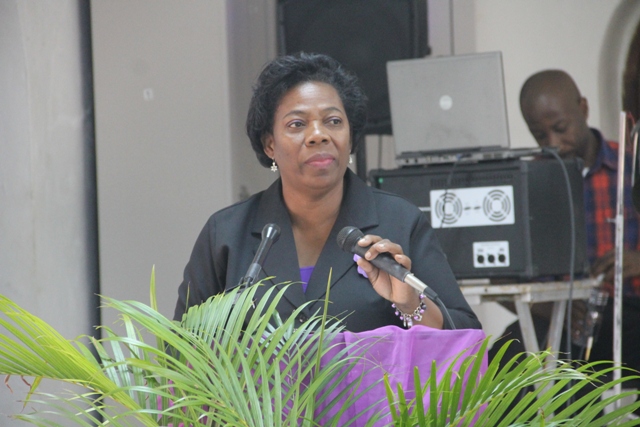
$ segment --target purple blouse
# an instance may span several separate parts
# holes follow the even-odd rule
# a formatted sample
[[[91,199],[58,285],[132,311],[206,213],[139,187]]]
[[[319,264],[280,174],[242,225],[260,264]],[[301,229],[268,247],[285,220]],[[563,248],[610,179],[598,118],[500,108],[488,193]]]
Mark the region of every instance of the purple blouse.
[[[300,270],[300,275],[302,283],[303,292],[306,292],[307,287],[310,279],[310,277],[314,269],[314,266],[310,266],[306,267],[301,267]]]

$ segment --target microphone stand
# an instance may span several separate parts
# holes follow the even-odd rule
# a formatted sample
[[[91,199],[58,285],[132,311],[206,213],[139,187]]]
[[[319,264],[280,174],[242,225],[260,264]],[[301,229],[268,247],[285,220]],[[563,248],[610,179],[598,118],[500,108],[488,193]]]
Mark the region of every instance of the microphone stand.
[[[276,224],[271,223],[264,225],[262,232],[262,239],[251,264],[248,268],[246,274],[241,279],[238,285],[239,291],[237,292],[241,292],[255,283],[262,268],[262,266],[271,247],[278,239],[280,235],[280,229]]]

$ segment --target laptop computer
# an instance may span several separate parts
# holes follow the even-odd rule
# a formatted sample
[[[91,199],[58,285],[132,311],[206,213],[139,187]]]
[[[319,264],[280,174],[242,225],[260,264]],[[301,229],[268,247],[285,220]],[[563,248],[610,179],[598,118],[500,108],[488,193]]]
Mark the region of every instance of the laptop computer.
[[[540,148],[510,149],[501,51],[474,54],[389,61],[387,67],[392,126],[396,153],[396,163],[401,166],[508,159],[540,153]]]

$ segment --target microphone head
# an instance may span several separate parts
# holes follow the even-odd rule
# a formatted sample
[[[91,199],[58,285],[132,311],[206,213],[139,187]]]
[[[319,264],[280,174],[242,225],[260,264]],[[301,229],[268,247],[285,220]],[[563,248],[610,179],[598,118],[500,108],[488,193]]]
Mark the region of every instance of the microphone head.
[[[278,239],[280,234],[280,227],[273,223],[269,223],[264,226],[262,232],[262,240],[269,239],[273,241],[274,244]]]
[[[337,240],[338,246],[342,249],[347,252],[353,253],[353,249],[357,243],[364,235],[361,230],[355,227],[351,226],[346,226],[339,232],[337,236]]]

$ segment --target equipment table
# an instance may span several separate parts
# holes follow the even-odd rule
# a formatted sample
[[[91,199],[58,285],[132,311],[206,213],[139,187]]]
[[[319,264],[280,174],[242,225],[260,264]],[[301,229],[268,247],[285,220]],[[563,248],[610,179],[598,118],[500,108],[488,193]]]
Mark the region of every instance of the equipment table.
[[[514,303],[520,325],[526,351],[538,353],[539,349],[531,313],[531,304],[542,302],[554,302],[549,330],[547,347],[555,351],[559,351],[567,303],[570,298],[569,282],[540,282],[509,284],[467,284],[460,280],[460,287],[463,294],[469,303],[474,305],[486,302],[510,302]],[[584,300],[588,299],[593,288],[598,287],[598,281],[594,279],[583,279],[574,281],[571,299],[576,300]]]

